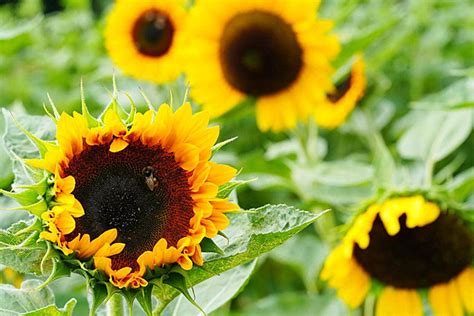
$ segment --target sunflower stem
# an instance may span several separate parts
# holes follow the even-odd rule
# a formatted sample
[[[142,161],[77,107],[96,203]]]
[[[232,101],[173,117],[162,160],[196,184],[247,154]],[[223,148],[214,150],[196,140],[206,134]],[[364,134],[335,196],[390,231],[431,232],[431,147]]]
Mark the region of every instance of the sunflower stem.
[[[300,125],[293,133],[295,137],[298,141],[301,148],[301,155],[297,158],[306,165],[311,165],[316,163],[318,159],[317,146],[318,133],[318,129],[315,123],[310,120],[306,126],[308,128],[302,129]]]
[[[120,316],[125,315],[124,304],[122,296],[119,294],[114,294],[110,299],[107,304],[107,315],[110,316]]]
[[[366,316],[372,316],[374,315],[375,305],[376,300],[374,295],[373,294],[369,294],[366,299],[364,305],[363,315]]]

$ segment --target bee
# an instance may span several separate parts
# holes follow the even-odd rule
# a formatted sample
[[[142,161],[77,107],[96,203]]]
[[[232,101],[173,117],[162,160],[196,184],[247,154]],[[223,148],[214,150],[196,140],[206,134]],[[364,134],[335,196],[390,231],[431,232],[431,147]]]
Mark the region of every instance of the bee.
[[[154,173],[155,169],[153,167],[149,166],[148,166],[144,168],[143,167],[142,174],[145,178],[145,182],[148,187],[151,190],[149,191],[153,191],[159,186],[159,182],[158,180],[155,176]]]

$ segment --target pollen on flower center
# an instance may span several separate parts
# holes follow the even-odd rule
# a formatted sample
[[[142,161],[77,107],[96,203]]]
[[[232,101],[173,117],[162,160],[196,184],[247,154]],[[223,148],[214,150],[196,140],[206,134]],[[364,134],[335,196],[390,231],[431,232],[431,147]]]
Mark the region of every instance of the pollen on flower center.
[[[225,78],[230,85],[244,93],[256,96],[272,94],[284,89],[292,84],[297,78],[302,67],[302,51],[292,27],[277,15],[263,11],[256,10],[248,12],[237,14],[225,26],[220,42],[220,60]]]
[[[173,41],[174,28],[168,16],[156,10],[152,9],[145,12],[137,19],[133,28],[132,33],[133,39],[136,47],[139,52],[147,56],[156,57],[163,55],[169,50]]]
[[[423,227],[407,228],[406,223],[406,215],[400,217],[401,232],[391,237],[386,231],[379,216],[375,219],[370,235],[370,243],[367,249],[363,250],[356,244],[354,248],[354,256],[358,263],[373,277],[389,285],[400,288],[423,288],[449,281],[470,265],[474,252],[474,241],[470,232],[455,215],[442,213],[436,221]]]
[[[76,219],[76,229],[66,237],[69,241],[79,234],[88,234],[94,239],[107,230],[114,228],[118,230],[117,242],[125,243],[125,248],[121,253],[113,257],[113,268],[117,269],[126,266],[137,268],[136,260],[144,251],[151,250],[160,238],[165,238],[169,244],[175,246],[179,240],[187,235],[189,228],[189,221],[194,214],[186,173],[176,162],[173,155],[164,151],[161,147],[147,147],[139,143],[132,143],[125,149],[117,153],[110,152],[108,146],[97,146],[89,147],[71,161],[65,173],[73,176],[76,180],[76,186],[73,193],[85,209],[85,215]],[[156,182],[156,186],[150,186],[146,181],[152,176]]]

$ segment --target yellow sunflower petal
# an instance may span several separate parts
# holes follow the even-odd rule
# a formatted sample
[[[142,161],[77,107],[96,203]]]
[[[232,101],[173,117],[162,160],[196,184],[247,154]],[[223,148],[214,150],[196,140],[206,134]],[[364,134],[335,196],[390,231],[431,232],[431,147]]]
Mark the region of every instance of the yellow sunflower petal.
[[[383,290],[378,299],[376,307],[376,316],[423,316],[423,307],[421,298],[416,290],[412,290],[398,289],[390,286],[386,286]]]
[[[115,138],[112,142],[110,146],[110,152],[115,153],[119,152],[125,149],[129,144],[129,143],[121,138]]]
[[[237,170],[229,166],[210,162],[211,168],[207,181],[208,181],[220,186],[228,182],[236,175],[237,171]]]
[[[430,288],[428,292],[428,296],[429,302],[436,316],[464,316],[463,309],[461,299],[459,296],[458,291],[454,282],[450,282],[443,284],[435,285]]]
[[[468,266],[464,271],[460,273],[455,282],[456,282],[457,288],[465,308],[468,313],[474,313],[474,268]]]

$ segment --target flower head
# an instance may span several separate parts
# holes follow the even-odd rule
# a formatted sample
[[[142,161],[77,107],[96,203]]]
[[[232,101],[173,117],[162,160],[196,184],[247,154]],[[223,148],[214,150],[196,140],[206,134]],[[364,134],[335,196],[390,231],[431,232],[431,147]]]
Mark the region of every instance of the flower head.
[[[472,265],[474,250],[474,242],[472,233],[456,214],[442,211],[437,204],[427,201],[421,196],[410,196],[390,199],[381,204],[373,204],[362,214],[358,216],[338,247],[333,250],[326,261],[321,277],[329,282],[330,286],[336,288],[339,297],[352,307],[360,306],[371,289],[371,283],[380,283],[385,286],[378,296],[375,315],[423,315],[423,302],[419,290],[428,289],[428,301],[436,315],[462,315],[464,310],[470,313],[474,312],[474,305],[471,300],[474,287],[474,269]]]
[[[105,40],[107,49],[112,60],[127,74],[137,78],[159,83],[174,80],[181,72],[179,57],[181,43],[179,39],[186,16],[182,1],[178,0],[147,0],[143,1],[127,0],[122,0],[116,2],[107,20],[105,32]]]
[[[121,288],[136,288],[148,285],[147,276],[157,269],[176,264],[186,270],[203,263],[201,244],[204,238],[213,238],[229,224],[225,212],[237,209],[237,205],[217,196],[218,188],[235,176],[236,170],[230,167],[210,162],[212,148],[219,134],[219,127],[208,127],[208,113],[202,112],[193,115],[190,104],[184,104],[174,113],[168,104],[162,104],[157,111],[150,110],[142,114],[133,112],[124,121],[115,107],[109,107],[99,121],[91,117],[87,113],[70,115],[63,113],[57,120],[56,144],[48,146],[43,158],[28,160],[29,165],[46,170],[53,180],[48,210],[40,214],[45,226],[39,237],[52,243],[65,254],[86,262],[92,259],[90,269],[98,269],[115,286]]]
[[[338,53],[339,47],[337,38],[327,34],[333,24],[329,21],[315,19],[314,14],[318,6],[318,1],[310,0],[288,1],[281,0],[269,1],[227,0],[223,1],[203,0],[197,2],[191,11],[184,37],[189,45],[186,54],[186,72],[192,88],[192,96],[198,101],[214,116],[219,116],[228,111],[249,96],[256,98],[257,123],[260,129],[265,131],[271,129],[277,131],[293,127],[298,120],[306,120],[312,112],[315,103],[324,99],[326,93],[332,89],[330,60]]]

